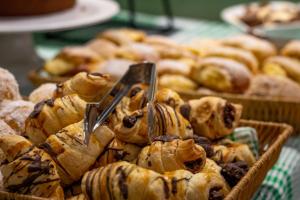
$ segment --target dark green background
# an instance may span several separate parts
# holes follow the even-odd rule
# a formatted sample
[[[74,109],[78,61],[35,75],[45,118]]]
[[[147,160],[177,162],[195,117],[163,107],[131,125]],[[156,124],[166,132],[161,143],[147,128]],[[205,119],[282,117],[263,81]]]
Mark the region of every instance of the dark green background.
[[[216,20],[220,20],[219,14],[222,9],[229,6],[236,4],[243,3],[252,2],[254,1],[246,0],[242,1],[236,0],[170,0],[172,4],[174,14],[177,16],[185,16],[189,17]],[[135,0],[138,11],[147,13],[160,14],[162,13],[161,0]],[[120,4],[122,8],[127,8],[127,0],[117,0]],[[296,2],[296,0],[293,1]]]

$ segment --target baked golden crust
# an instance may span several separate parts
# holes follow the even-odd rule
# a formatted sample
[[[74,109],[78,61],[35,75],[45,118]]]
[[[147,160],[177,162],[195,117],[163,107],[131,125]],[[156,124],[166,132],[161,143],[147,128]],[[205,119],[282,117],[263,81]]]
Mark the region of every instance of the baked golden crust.
[[[251,74],[247,68],[242,64],[230,59],[225,58],[213,57],[209,57],[211,58],[206,58],[200,61],[198,65],[194,68],[192,68],[191,73],[191,78],[198,83],[211,89],[222,92],[241,93],[245,91],[248,87],[250,83]]]
[[[22,194],[28,194],[41,197],[57,199],[64,199],[63,189],[60,185],[60,178],[57,172],[55,164],[49,155],[42,150],[35,147],[27,140],[24,137],[16,135],[6,135],[0,137],[0,146],[1,150],[5,153],[8,163],[3,165],[1,169],[4,178],[3,180],[5,189],[10,192],[16,192]]]
[[[91,49],[92,50],[100,56],[107,59],[112,58],[115,56],[115,52],[117,51],[117,45],[110,41],[105,39],[97,38],[90,41],[85,45],[86,47]]]
[[[291,41],[282,48],[281,53],[282,55],[295,58],[298,59],[300,59],[300,40],[294,40],[292,41]]]
[[[52,83],[47,83],[40,85],[40,86],[31,92],[29,96],[29,100],[35,104],[48,99],[53,98],[55,92],[57,87],[56,84]]]
[[[50,99],[39,103],[35,106],[34,110],[27,119],[25,123],[25,135],[35,144],[39,144],[45,141],[47,138],[49,136],[56,133],[63,128],[71,124],[78,122],[83,119],[84,114],[86,105],[86,102],[79,98],[79,96],[75,94],[71,94],[73,95],[68,95],[54,100]]]
[[[140,30],[126,28],[122,28],[120,29],[112,29],[105,31],[99,35],[99,38],[103,38],[108,40],[120,46],[120,45],[124,45],[129,44],[133,42],[139,42],[143,41],[146,35],[143,31],[138,31]]]
[[[192,91],[197,89],[198,85],[192,80],[185,76],[181,75],[178,75],[167,74],[160,76],[158,82],[160,87],[163,88],[169,88],[175,91],[181,92],[182,91]]]

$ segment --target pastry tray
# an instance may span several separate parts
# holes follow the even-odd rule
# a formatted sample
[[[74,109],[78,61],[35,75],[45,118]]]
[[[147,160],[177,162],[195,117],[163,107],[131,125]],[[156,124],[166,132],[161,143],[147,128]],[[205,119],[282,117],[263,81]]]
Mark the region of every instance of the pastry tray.
[[[257,130],[260,147],[260,157],[258,161],[252,166],[244,177],[240,181],[230,192],[226,197],[225,200],[245,200],[250,199],[258,189],[265,177],[267,173],[272,167],[276,162],[280,154],[283,145],[292,132],[292,127],[286,124],[280,123],[265,122],[248,120],[241,120],[239,126],[246,126],[255,128]],[[0,191],[0,200],[45,200],[45,198],[41,198],[27,195],[22,195],[14,193],[10,193],[2,191]]]
[[[291,100],[285,100],[281,98],[260,97],[252,96],[247,96],[236,94],[223,94],[219,93],[209,94],[205,94],[200,92],[190,91],[182,91],[178,94],[185,100],[193,99],[197,99],[206,96],[217,96],[228,100],[233,103],[238,103],[243,105],[243,109],[242,116],[243,119],[255,120],[272,122],[285,123],[290,124],[294,129],[295,133],[300,133],[300,102]]]

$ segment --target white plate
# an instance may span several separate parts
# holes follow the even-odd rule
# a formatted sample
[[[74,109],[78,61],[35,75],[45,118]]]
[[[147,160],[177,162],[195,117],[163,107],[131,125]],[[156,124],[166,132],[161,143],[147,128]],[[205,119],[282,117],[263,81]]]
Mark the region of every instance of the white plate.
[[[28,32],[47,31],[51,31],[64,30],[94,24],[105,21],[109,19],[119,12],[119,7],[117,3],[113,1],[107,0],[77,0],[77,4],[72,8],[64,11],[51,14],[42,15],[25,17],[0,17],[0,33],[15,33]]]
[[[273,39],[282,39],[286,40],[293,39],[300,39],[300,22],[294,22],[286,24],[277,25],[271,26],[259,26],[251,28],[241,21],[240,18],[244,15],[245,11],[245,6],[248,4],[240,4],[224,9],[221,13],[221,18],[226,22],[234,26],[240,30],[244,32],[246,32],[250,30],[254,33],[258,35],[264,36]],[[271,3],[277,5],[275,6],[280,6],[280,4],[286,4],[290,2],[284,1],[272,1]]]

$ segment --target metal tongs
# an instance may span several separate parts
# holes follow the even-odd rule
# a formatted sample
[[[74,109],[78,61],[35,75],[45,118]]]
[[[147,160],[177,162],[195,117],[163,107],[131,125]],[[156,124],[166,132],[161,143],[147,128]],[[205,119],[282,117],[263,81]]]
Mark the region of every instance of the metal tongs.
[[[148,131],[148,135],[150,142],[152,139],[152,135],[154,128],[154,100],[156,89],[156,69],[155,64],[151,63],[140,63],[138,64],[130,65],[129,68],[125,74],[112,88],[108,93],[106,93],[99,103],[91,103],[87,104],[84,119],[84,143],[88,144],[90,136],[98,127],[102,125],[110,114],[115,108],[125,95],[127,95],[132,86],[136,84],[141,83],[149,85],[148,87],[146,99],[147,103]]]

